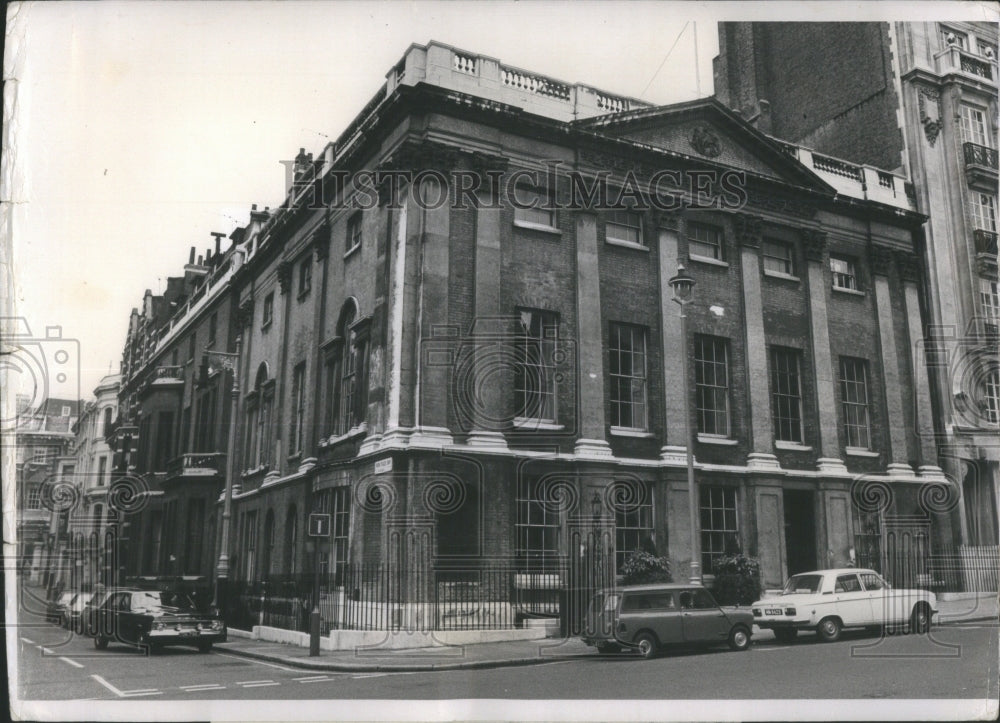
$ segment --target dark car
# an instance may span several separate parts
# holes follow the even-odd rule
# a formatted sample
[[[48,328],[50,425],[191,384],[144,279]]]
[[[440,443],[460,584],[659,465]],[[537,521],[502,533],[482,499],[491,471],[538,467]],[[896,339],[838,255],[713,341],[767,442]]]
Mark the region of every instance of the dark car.
[[[602,653],[616,652],[623,648],[635,649],[646,658],[651,658],[667,646],[697,646],[727,643],[734,650],[747,650],[751,644],[753,617],[749,608],[720,607],[708,590],[698,585],[684,584],[653,584],[602,591],[594,596],[589,607],[583,639],[586,644],[594,646]]]
[[[120,589],[107,592],[104,600],[90,610],[88,626],[97,649],[104,649],[113,640],[133,645],[147,646],[152,653],[167,645],[195,646],[200,652],[208,652],[214,643],[226,641],[227,635],[225,624],[218,616],[199,612],[187,596],[181,593],[134,589]]]

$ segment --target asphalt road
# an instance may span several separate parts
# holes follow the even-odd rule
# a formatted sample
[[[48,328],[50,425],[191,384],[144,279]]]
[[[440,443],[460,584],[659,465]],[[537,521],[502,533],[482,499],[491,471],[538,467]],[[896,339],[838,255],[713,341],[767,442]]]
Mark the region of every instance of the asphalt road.
[[[669,654],[648,662],[629,655],[605,657],[594,656],[522,667],[419,673],[321,673],[242,658],[217,650],[203,655],[192,649],[176,648],[151,656],[126,646],[113,644],[105,651],[95,651],[90,638],[73,636],[52,624],[27,624],[16,630],[18,649],[18,689],[23,700],[270,700],[491,698],[496,699],[678,699],[860,698],[865,699],[935,698],[996,699],[997,693],[998,628],[990,624],[936,627],[929,636],[894,636],[884,639],[847,632],[837,644],[822,644],[807,634],[791,645],[763,641],[744,654],[723,649]]]

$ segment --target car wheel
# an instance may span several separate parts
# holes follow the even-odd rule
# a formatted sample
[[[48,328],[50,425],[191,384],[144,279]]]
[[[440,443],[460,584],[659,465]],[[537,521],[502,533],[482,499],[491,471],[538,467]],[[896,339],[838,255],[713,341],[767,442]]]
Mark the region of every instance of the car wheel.
[[[607,655],[616,653],[620,652],[621,648],[617,645],[609,643],[601,643],[596,646],[598,653],[602,655]]]
[[[737,651],[744,651],[750,648],[752,639],[750,630],[742,625],[737,625],[732,628],[729,636],[728,643],[731,649]]]
[[[776,629],[774,633],[776,640],[782,643],[791,643],[796,640],[798,632],[796,629]]]
[[[816,630],[823,641],[831,643],[839,639],[841,631],[841,623],[837,618],[829,617],[821,620]]]
[[[106,637],[101,635],[95,635],[94,640],[94,644],[95,648],[99,650],[103,650],[107,648],[110,640]]]
[[[919,604],[915,606],[910,619],[910,632],[917,634],[923,634],[928,632],[930,628],[930,614],[926,605]]]
[[[650,659],[656,656],[658,645],[656,638],[651,633],[645,632],[637,636],[635,640],[639,653],[646,659]]]
[[[201,653],[206,653],[210,652],[213,646],[213,643],[209,641],[210,642],[200,642],[197,646],[198,651]]]

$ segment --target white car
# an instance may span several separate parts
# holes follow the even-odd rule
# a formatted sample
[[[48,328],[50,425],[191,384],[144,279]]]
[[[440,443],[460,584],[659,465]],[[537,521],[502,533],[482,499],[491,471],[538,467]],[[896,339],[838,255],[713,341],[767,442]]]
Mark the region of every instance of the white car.
[[[801,573],[790,577],[780,595],[764,598],[752,604],[754,623],[762,629],[772,629],[778,641],[787,642],[794,640],[799,630],[815,630],[823,641],[834,642],[840,637],[841,629],[849,627],[864,627],[876,630],[883,627],[908,626],[914,632],[926,632],[930,627],[933,616],[937,613],[936,595],[924,590],[891,588],[877,572],[868,569],[844,568]]]

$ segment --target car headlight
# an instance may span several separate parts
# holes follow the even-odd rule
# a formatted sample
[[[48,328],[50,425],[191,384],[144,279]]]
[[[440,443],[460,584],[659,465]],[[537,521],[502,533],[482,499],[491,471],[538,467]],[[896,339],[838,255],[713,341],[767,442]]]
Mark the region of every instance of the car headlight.
[[[153,624],[153,630],[155,630],[160,631],[165,629],[165,624],[161,622],[157,622]]]
[[[219,620],[212,621],[210,626],[212,630],[218,631],[223,629],[223,621]]]
[[[752,611],[754,617],[762,617],[762,613],[761,609],[757,608],[753,608]]]

